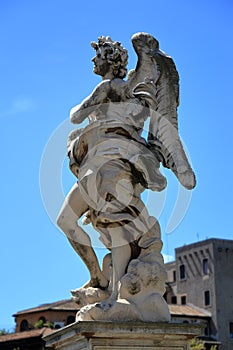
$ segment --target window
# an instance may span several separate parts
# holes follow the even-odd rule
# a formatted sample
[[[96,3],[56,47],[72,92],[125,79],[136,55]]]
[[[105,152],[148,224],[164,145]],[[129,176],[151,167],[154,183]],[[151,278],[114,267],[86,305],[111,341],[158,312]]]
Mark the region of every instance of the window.
[[[41,316],[38,321],[44,322],[43,323],[44,325],[46,322],[46,318],[43,316]]]
[[[208,290],[209,291],[205,291],[204,294],[204,302],[205,306],[211,305],[210,304],[210,291]]]
[[[176,271],[174,269],[173,274],[173,282],[177,281],[176,280]]]
[[[71,324],[75,322],[75,316],[71,315],[67,317],[67,325]]]
[[[181,304],[184,305],[186,304],[186,296],[181,296]]]
[[[205,336],[209,336],[210,334],[209,330],[209,326],[207,323],[204,329],[204,334]]]
[[[24,320],[21,321],[20,326],[20,332],[22,332],[28,330],[29,330],[29,328],[28,321],[24,319]]]
[[[203,260],[203,264],[202,265],[203,269],[203,273],[204,275],[208,275],[209,273],[209,266],[208,259],[206,258],[204,259]]]
[[[181,265],[180,266],[180,279],[185,279],[186,275],[185,277],[185,265],[183,264]]]
[[[177,304],[177,297],[176,296],[172,296],[171,299],[171,303],[173,304]]]
[[[233,340],[233,322],[230,322],[229,325],[229,332],[230,338],[232,338]]]

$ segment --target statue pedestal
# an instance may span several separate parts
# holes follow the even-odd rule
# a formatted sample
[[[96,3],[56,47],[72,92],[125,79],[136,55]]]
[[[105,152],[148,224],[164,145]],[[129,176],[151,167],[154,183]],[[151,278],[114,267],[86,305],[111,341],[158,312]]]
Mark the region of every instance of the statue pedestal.
[[[46,349],[73,350],[143,350],[189,350],[189,340],[201,334],[202,325],[196,325],[172,323],[121,322],[86,321],[83,321],[72,324],[44,337],[46,344]]]

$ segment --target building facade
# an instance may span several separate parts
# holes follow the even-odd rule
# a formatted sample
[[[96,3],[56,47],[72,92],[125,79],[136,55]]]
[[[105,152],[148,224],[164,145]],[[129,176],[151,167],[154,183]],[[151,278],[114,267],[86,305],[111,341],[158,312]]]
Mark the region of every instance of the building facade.
[[[61,328],[70,324],[74,322],[77,310],[77,306],[76,303],[69,299],[67,300],[62,300],[57,302],[45,304],[26,310],[20,311],[13,315],[15,317],[16,327],[16,332],[28,331],[29,330],[34,329],[38,327],[43,327],[43,325],[47,325],[49,327],[56,329]]]
[[[63,300],[56,302],[44,304],[36,307],[21,311],[14,314],[16,325],[16,331],[17,332],[0,336],[0,350],[45,350],[45,342],[42,338],[48,334],[59,328],[61,328],[75,322],[75,318],[77,311],[77,307],[76,303],[69,299],[67,300]]]
[[[233,350],[233,240],[213,239],[207,239],[207,240],[184,246],[175,250],[175,261],[166,264],[167,273],[168,277],[166,298],[168,303],[181,305],[192,304],[207,311],[212,315],[208,326],[205,330],[205,336],[213,339],[221,343],[219,350]]]

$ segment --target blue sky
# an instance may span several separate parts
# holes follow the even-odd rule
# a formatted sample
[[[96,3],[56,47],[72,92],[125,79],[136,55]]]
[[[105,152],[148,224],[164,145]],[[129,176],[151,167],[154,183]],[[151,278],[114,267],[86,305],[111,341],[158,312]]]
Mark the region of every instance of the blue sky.
[[[100,79],[93,74],[91,58],[95,55],[89,43],[101,35],[109,35],[123,44],[129,51],[129,69],[135,67],[136,57],[131,44],[131,35],[139,31],[151,32],[159,41],[161,49],[173,57],[180,75],[181,103],[179,109],[180,133],[188,151],[197,176],[197,186],[190,196],[182,191],[180,206],[187,210],[180,223],[172,232],[168,232],[171,214],[174,209],[179,187],[173,175],[167,172],[168,186],[159,219],[164,243],[163,254],[174,256],[175,247],[212,237],[233,239],[232,216],[232,203],[233,193],[231,183],[233,168],[232,161],[233,139],[232,87],[233,73],[232,55],[233,5],[230,0],[162,1],[146,0],[142,2],[126,1],[79,2],[74,0],[42,0],[37,2],[25,0],[1,1],[0,8],[0,41],[1,49],[0,110],[1,132],[0,144],[1,160],[1,218],[0,222],[1,242],[0,263],[1,269],[0,308],[0,328],[12,329],[14,325],[12,314],[23,309],[69,297],[69,291],[82,285],[88,278],[87,271],[68,243],[65,237],[54,224],[54,216],[62,198],[53,191],[57,182],[66,194],[75,180],[68,168],[68,163],[65,157],[67,133],[73,128],[67,120],[70,108],[77,104],[91,92]],[[161,198],[154,194],[146,194],[145,198],[152,213],[161,203]],[[98,255],[104,251],[98,248]]]

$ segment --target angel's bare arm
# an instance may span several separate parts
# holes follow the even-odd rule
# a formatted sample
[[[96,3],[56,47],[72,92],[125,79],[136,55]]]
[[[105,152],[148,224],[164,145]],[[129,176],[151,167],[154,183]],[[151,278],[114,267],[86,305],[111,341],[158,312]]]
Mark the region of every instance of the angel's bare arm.
[[[110,88],[110,80],[105,80],[98,84],[97,86],[91,94],[85,99],[84,99],[82,103],[72,108],[70,112],[70,121],[75,124],[79,124],[83,122],[88,116],[92,110],[95,106],[105,102],[106,99],[108,95]]]

